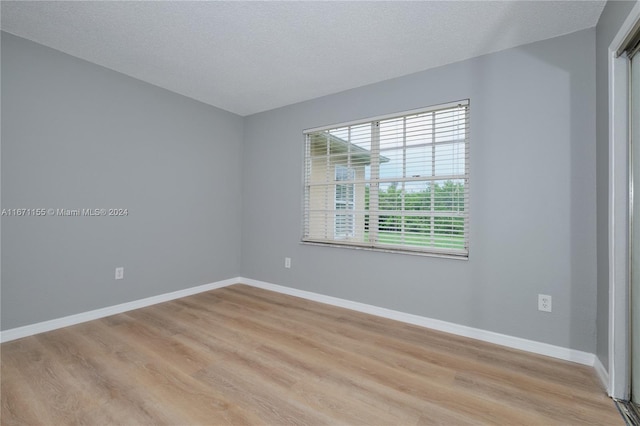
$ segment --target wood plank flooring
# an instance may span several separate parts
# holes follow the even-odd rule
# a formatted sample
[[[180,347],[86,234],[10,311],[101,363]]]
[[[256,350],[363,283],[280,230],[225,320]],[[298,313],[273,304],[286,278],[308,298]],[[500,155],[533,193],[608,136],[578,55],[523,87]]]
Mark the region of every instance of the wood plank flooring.
[[[424,425],[433,424],[456,425],[483,424],[512,425],[624,425],[613,403],[603,392],[591,368],[476,341],[243,285],[233,286],[1,344],[1,425],[109,425],[167,424],[172,425],[273,425],[296,424],[319,425]]]

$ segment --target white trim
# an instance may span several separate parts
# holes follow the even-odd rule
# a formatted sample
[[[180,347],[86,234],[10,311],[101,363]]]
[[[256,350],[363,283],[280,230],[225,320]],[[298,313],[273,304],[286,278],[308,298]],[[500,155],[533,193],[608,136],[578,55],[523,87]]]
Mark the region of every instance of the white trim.
[[[304,245],[321,246],[328,247],[350,249],[389,253],[396,254],[410,255],[430,257],[468,261],[469,257],[468,255],[458,254],[453,254],[444,252],[430,251],[425,251],[404,249],[384,248],[384,246],[374,246],[376,247],[354,244],[356,243],[340,243],[339,240],[323,242],[312,240],[303,240],[299,244]]]
[[[317,302],[370,314],[456,335],[475,339],[508,347],[594,367],[601,380],[607,374],[602,365],[594,354],[493,332],[448,322],[343,299],[242,277],[238,277],[177,291],[82,313],[0,332],[0,342],[6,342],[20,338],[77,324],[136,309],[240,283]]]
[[[616,58],[616,54],[640,17],[640,2],[636,4],[615,37],[609,47],[608,77],[609,81],[609,343],[609,375],[608,392],[611,397],[626,400],[629,396],[630,375],[629,364],[628,281],[629,265],[628,242],[628,186],[629,182],[628,127],[629,122],[628,95],[628,61],[625,55]]]
[[[246,278],[240,278],[240,282],[252,286],[314,301],[370,314],[456,335],[475,339],[508,347],[594,367],[596,358],[594,354],[511,336],[457,324],[392,310],[375,306],[324,295]]]
[[[625,58],[613,58],[614,53],[610,51],[610,55],[609,130],[609,240],[609,362],[610,382],[608,390],[610,395],[620,399],[627,399],[628,387],[627,330],[628,270],[629,272],[628,251],[628,137],[626,116],[628,111],[626,86],[627,70]]]
[[[159,295],[124,303],[47,321],[7,330],[0,332],[0,342],[5,342],[81,323],[145,307],[180,298],[203,292],[228,286],[239,282],[240,278],[228,279]]]
[[[599,358],[596,355],[593,367],[599,379],[605,390],[607,390],[610,382],[610,378],[609,374]]]

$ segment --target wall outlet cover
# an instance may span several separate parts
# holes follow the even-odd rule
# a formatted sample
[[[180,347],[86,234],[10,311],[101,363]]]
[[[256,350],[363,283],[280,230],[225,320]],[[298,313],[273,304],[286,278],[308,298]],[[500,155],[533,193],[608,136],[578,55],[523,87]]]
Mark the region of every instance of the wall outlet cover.
[[[538,309],[539,311],[548,312],[552,312],[552,296],[548,295],[540,294],[538,294]]]

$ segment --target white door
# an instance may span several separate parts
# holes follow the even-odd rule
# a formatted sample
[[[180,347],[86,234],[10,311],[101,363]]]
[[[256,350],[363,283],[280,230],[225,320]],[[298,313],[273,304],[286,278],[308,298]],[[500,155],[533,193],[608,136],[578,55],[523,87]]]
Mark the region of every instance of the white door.
[[[632,239],[631,290],[631,369],[632,373],[631,382],[631,397],[633,402],[640,405],[640,53],[634,55],[631,61],[631,113],[630,117],[631,125],[631,146],[633,182],[632,190],[633,204]]]

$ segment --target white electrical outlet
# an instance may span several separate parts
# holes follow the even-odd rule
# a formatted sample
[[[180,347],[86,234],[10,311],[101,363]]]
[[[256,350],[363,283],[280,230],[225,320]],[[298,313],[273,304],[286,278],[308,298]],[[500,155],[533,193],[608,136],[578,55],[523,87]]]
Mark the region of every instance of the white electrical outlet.
[[[285,257],[285,265],[284,263],[285,268],[289,269],[290,267],[291,269],[291,258],[287,257]]]
[[[123,279],[124,277],[124,268],[122,267],[117,267],[115,270],[115,279],[118,280]]]
[[[540,294],[538,294],[538,310],[541,311],[548,312],[552,312],[552,296],[548,295]]]

